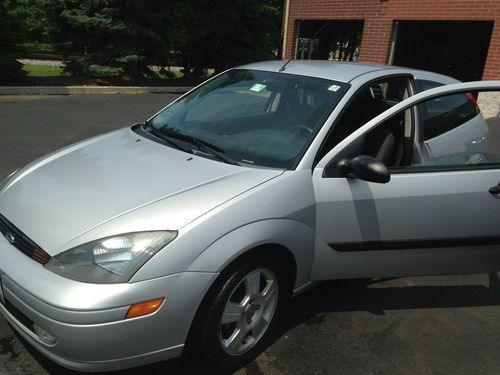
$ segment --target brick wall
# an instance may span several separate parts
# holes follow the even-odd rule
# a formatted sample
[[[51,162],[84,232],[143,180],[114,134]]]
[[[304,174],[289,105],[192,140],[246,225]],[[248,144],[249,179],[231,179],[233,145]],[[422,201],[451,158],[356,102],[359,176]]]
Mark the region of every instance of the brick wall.
[[[472,20],[495,21],[495,22],[483,76],[483,79],[500,79],[500,0],[389,0],[385,1],[375,0],[290,0],[288,29],[286,37],[286,58],[292,57],[295,47],[296,29],[296,20],[346,19],[350,20],[365,19],[360,51],[360,61],[386,64],[387,60],[393,20]]]

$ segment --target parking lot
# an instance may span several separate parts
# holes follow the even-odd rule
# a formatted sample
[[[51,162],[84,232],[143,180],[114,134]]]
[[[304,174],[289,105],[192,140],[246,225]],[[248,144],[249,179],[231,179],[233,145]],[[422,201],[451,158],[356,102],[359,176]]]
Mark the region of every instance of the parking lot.
[[[500,373],[500,281],[497,274],[481,274],[438,277],[414,277],[369,281],[339,281],[322,283],[292,301],[282,323],[281,335],[258,359],[239,371],[238,375],[277,374],[494,374]],[[49,97],[0,97],[0,179],[30,161],[60,147],[88,137],[144,120],[176,97],[171,94],[146,94],[142,95],[92,95]],[[48,361],[20,340],[0,316],[0,374],[73,374]],[[164,374],[210,374],[203,365],[180,359],[141,368],[141,373]],[[129,370],[122,374],[136,374],[138,370]]]

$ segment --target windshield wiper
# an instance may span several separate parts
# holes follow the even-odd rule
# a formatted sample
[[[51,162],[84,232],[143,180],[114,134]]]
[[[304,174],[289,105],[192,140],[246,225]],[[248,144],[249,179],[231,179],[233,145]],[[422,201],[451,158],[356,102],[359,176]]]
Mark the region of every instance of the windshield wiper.
[[[192,150],[183,146],[179,143],[171,139],[172,137],[165,134],[154,127],[150,121],[144,121],[144,126],[148,128],[152,134],[153,134],[158,138],[169,143],[169,144],[182,151],[192,154],[193,152]]]
[[[223,150],[216,146],[204,140],[199,139],[190,135],[174,132],[171,131],[165,134],[167,136],[188,142],[196,145],[201,150],[207,152],[213,156],[226,163],[236,165],[240,165],[240,163],[233,159],[225,155]]]

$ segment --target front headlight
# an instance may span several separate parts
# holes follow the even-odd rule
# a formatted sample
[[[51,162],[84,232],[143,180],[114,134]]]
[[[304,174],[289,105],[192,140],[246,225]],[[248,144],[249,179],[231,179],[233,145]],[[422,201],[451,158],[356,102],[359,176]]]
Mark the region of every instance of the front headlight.
[[[0,182],[0,191],[4,188],[12,177],[16,174],[17,170],[10,174]]]
[[[173,231],[153,231],[125,234],[102,239],[84,244],[54,256],[45,266],[49,270],[66,277],[74,280],[93,283],[116,283],[127,282],[137,270],[145,264],[152,256],[175,238],[178,232]]]

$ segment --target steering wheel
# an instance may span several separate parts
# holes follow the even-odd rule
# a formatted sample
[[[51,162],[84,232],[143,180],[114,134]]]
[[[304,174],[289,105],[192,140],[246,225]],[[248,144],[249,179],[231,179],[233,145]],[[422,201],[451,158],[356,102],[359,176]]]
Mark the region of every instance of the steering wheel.
[[[294,124],[287,128],[287,131],[297,136],[302,138],[306,138],[310,136],[313,132],[310,128],[302,124]]]

